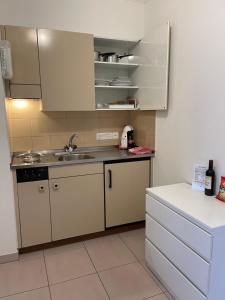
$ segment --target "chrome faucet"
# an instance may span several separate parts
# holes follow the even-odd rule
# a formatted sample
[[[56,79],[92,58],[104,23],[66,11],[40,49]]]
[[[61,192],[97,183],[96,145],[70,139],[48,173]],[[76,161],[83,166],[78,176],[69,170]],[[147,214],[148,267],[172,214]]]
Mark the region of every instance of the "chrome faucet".
[[[65,146],[64,149],[66,152],[73,152],[77,147],[76,143],[75,145],[73,141],[75,140],[74,139],[78,137],[78,134],[75,133],[71,135],[68,142],[68,145]]]

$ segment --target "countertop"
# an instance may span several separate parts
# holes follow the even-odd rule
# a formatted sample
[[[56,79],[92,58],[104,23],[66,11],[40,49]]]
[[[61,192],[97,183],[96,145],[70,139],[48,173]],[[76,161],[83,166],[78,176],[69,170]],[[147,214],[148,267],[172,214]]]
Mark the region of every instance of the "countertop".
[[[121,150],[114,146],[110,147],[86,147],[77,149],[74,153],[90,154],[94,158],[86,159],[78,159],[71,161],[59,161],[58,158],[53,154],[61,152],[64,150],[56,150],[34,151],[42,155],[40,161],[32,163],[24,163],[22,159],[17,157],[18,153],[14,153],[12,158],[11,167],[13,169],[49,166],[54,166],[67,165],[85,163],[108,162],[112,161],[131,160],[149,159],[154,156],[154,153],[149,154],[135,155],[130,153],[126,150]]]
[[[216,230],[222,227],[225,227],[225,203],[222,202],[216,199],[215,196],[207,196],[202,192],[197,191],[192,189],[191,185],[184,183],[180,183],[182,184],[177,184],[158,187],[150,188],[147,189],[147,194],[148,194],[158,200],[165,205],[176,211],[197,225],[212,233]]]

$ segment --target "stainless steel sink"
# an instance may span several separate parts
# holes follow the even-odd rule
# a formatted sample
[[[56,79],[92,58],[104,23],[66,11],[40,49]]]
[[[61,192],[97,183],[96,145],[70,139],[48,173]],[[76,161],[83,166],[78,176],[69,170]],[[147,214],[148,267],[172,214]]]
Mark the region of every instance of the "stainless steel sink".
[[[92,159],[95,157],[88,154],[71,153],[56,153],[55,155],[58,159],[60,161],[68,161],[79,160]]]

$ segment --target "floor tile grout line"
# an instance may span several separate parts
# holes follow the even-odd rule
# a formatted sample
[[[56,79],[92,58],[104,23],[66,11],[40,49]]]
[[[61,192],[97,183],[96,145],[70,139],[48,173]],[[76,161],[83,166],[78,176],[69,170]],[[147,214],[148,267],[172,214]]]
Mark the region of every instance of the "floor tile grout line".
[[[168,293],[167,289],[165,287],[157,277],[152,273],[153,276],[151,276],[143,265],[142,262],[144,261],[142,260],[139,261],[140,264],[148,275],[156,284],[162,291],[162,293]],[[165,291],[163,291],[159,284],[160,283],[165,289]],[[150,268],[149,271],[151,272]]]
[[[45,268],[46,274],[48,285],[49,287],[49,278],[47,268],[46,259],[44,249],[43,251],[43,257]]]
[[[103,281],[102,281],[98,272],[94,264],[94,262],[93,262],[91,257],[85,244],[85,242],[82,242],[85,249],[90,259],[92,264],[93,264],[94,267],[96,272],[97,272],[97,275],[103,287],[103,289],[104,289],[109,300],[110,300],[110,297],[106,288],[104,285]]]
[[[15,295],[23,294],[29,292],[45,288],[48,288],[49,287],[48,280],[47,271],[44,259],[44,250],[40,250],[41,254],[42,252],[42,257],[44,262],[46,274],[47,280],[47,285],[42,286],[37,288],[30,289],[19,292],[18,292],[4,296],[0,296],[0,299],[14,296]],[[21,255],[19,255],[19,257],[18,262],[20,259]],[[39,252],[38,250],[37,252]]]
[[[0,296],[0,300],[1,299],[14,296],[17,295],[23,294],[28,292],[32,292],[33,291],[42,289],[47,288],[48,288],[48,285],[47,285],[45,286],[44,286],[36,288],[23,291],[11,294],[4,296]]]
[[[117,266],[107,269],[101,270],[102,271],[97,271],[95,267],[95,272],[83,275],[76,277],[75,277],[65,280],[58,282],[53,283],[49,283],[49,287],[57,285],[71,281],[85,277],[90,276],[96,274],[96,275],[102,272],[103,272],[117,268],[125,266],[136,263],[138,262],[132,262],[130,263],[129,263]]]
[[[121,265],[119,265],[105,269],[97,271],[97,273],[101,273],[104,272],[118,268],[126,266],[133,264],[138,263],[137,261],[133,261],[133,262],[126,263]]]
[[[50,283],[49,280],[48,278],[49,287],[50,287],[64,283],[78,279],[89,276],[95,274],[97,274],[97,272],[95,268],[95,266],[93,266],[95,271],[95,272],[90,273],[82,275],[76,277],[72,277],[69,279],[63,280],[58,282]],[[82,245],[84,249],[85,250],[86,250],[82,242],[80,242]],[[47,265],[46,268],[47,270]],[[89,258],[89,255],[88,256]]]
[[[143,298],[140,300],[146,300],[151,299],[160,295],[163,295],[165,293],[161,292],[159,293],[158,293],[152,296]]]
[[[129,248],[129,247],[125,242],[120,235],[119,233],[119,236],[122,241],[126,246],[132,253],[135,257],[137,260],[137,261],[142,267],[147,274],[157,285],[158,286],[159,286],[160,290],[162,290],[158,284],[156,280],[150,275],[144,267],[141,262],[145,260],[144,258],[143,260],[137,257],[131,248]]]
[[[50,300],[54,299],[52,298],[50,286],[48,286],[49,293],[50,297]]]
[[[124,240],[122,239],[121,234],[118,234],[118,235],[120,239],[126,247],[134,256],[137,260],[138,262],[139,260],[139,259],[132,249],[128,246]]]
[[[124,266],[135,263],[139,262],[138,261],[136,257],[134,257],[135,259],[136,260],[128,263],[125,263],[120,265],[114,266],[106,269],[98,270],[96,269],[95,264],[94,266],[96,270],[97,274],[98,273],[110,270],[116,268]],[[87,248],[85,244],[85,241],[83,241],[85,248],[86,248]],[[92,263],[94,264],[94,263],[91,258]],[[86,249],[87,251],[88,253],[88,250]],[[90,258],[90,255],[89,256]]]
[[[48,285],[48,287],[50,298],[52,300],[52,297],[50,287],[49,277],[47,268],[46,259],[45,252],[43,249],[43,256],[45,267],[47,279]]]
[[[119,237],[126,246],[132,253],[140,264],[145,271],[152,280],[153,278],[153,280],[157,285],[162,290],[157,282],[157,280],[159,281],[154,275],[153,273],[153,276],[150,275],[142,264],[143,261],[145,261],[145,257],[144,259],[141,259],[138,257],[137,256],[134,252],[126,243],[121,236],[123,234],[118,234]],[[164,291],[161,292],[164,293]]]
[[[95,272],[91,273],[90,273],[76,277],[71,277],[73,278],[68,279],[53,283],[51,283],[50,284],[49,279],[47,275],[48,282],[48,285],[49,287],[54,286],[59,284],[64,283],[71,281],[88,276],[95,274],[97,274],[101,272],[103,272],[117,268],[132,264],[136,263],[139,261],[135,261],[128,263],[120,265],[105,269],[101,270],[98,271],[95,266],[93,261],[90,256],[88,250],[87,251],[86,247],[83,242],[81,242],[84,248],[84,249],[87,253],[88,257],[89,257],[94,268]],[[47,265],[46,268],[47,270]]]
[[[126,243],[123,239],[122,240],[121,234],[116,234],[118,237],[126,247],[133,255],[136,260],[136,261],[121,265],[117,266],[107,269],[99,271],[97,271],[96,267],[94,266],[96,270],[98,275],[99,275],[99,273],[110,270],[124,266],[136,263],[138,263],[140,264],[142,268],[148,276],[149,278],[153,280],[160,290],[160,293],[154,296],[160,295],[165,293],[160,286],[155,278],[150,275],[142,264],[141,262],[145,260],[144,259],[142,260],[138,257],[137,257],[133,251]],[[86,249],[85,241],[83,241],[84,246]],[[93,264],[93,262],[89,254],[88,252],[88,254]],[[89,251],[86,248],[87,252]],[[149,298],[144,298],[146,299],[150,298],[148,297]],[[99,278],[101,281],[100,277]]]
[[[164,292],[155,278],[151,276],[142,264],[140,260],[139,263],[140,264],[142,268],[145,272],[154,282],[160,290],[162,292],[159,294],[163,294]],[[147,298],[146,298],[144,299],[149,299]]]
[[[163,293],[165,293],[165,291],[163,291],[159,284],[159,283],[165,288],[164,286],[156,276],[152,273],[153,276],[150,275],[146,269],[142,264],[140,260],[139,262],[140,264],[144,270],[148,275],[156,284],[160,289],[162,292]],[[150,272],[152,271],[150,270],[149,270]],[[167,290],[166,291],[167,293]]]
[[[145,260],[145,259],[142,260],[138,257],[136,255],[132,249],[128,246],[121,236],[121,234],[118,234],[119,237],[126,247],[130,250],[137,260],[137,261],[142,267],[147,274],[156,284],[160,289],[162,292],[163,294],[164,292],[160,286],[157,281],[158,280],[156,277],[156,279],[150,275],[142,264],[141,262]]]
[[[147,271],[141,263],[141,259],[138,258],[132,250],[132,248],[131,250],[122,238],[121,238],[120,234],[116,234],[130,252],[133,254],[136,260],[136,261],[121,265],[117,266],[107,269],[99,271],[98,272],[91,258],[87,248],[86,249],[85,241],[83,241],[84,246],[95,268],[97,272],[99,278],[103,285],[104,287],[104,285],[99,275],[99,273],[103,272],[117,268],[118,268],[132,264],[137,263],[139,263],[140,264],[142,268],[148,276],[149,277],[153,280],[160,290],[160,292],[153,296],[146,298],[145,298],[141,300],[146,300],[146,299],[154,297],[158,295],[164,294],[164,292],[161,288],[157,282]],[[107,295],[109,296],[107,292],[106,290]]]
[[[75,277],[68,279],[58,282],[53,283],[51,284],[50,282],[49,287],[50,287],[65,283],[67,282],[74,281],[74,280],[86,277],[96,274],[98,273],[96,272],[92,272],[94,273],[91,273],[83,275],[76,277]]]
[[[97,275],[106,293],[109,300],[110,300],[110,297],[108,292],[99,274],[97,272]]]
[[[96,274],[97,272],[94,266],[95,272],[90,273],[82,275],[76,277],[72,277],[69,279],[63,280],[58,282],[50,283],[49,278],[47,275],[49,289],[52,285],[53,286],[64,283],[75,280],[81,278],[92,275],[92,274]],[[82,244],[82,245],[84,249],[84,246],[82,242],[79,242]],[[46,258],[45,254],[44,253],[44,258]],[[46,271],[47,269],[47,264],[46,266]],[[45,263],[46,265],[46,260]]]

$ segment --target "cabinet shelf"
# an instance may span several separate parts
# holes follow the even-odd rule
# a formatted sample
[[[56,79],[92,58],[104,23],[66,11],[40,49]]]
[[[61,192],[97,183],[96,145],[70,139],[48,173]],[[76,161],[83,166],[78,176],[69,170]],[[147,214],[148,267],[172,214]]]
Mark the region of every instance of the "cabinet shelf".
[[[132,111],[141,110],[138,108],[96,108],[96,111],[113,111],[111,110],[116,111]]]
[[[140,66],[137,64],[131,63],[127,63],[111,62],[105,62],[95,61],[95,65],[110,67],[110,66],[115,67],[133,68]]]
[[[140,87],[136,86],[109,86],[99,85],[95,85],[95,88],[108,89],[137,89]]]

